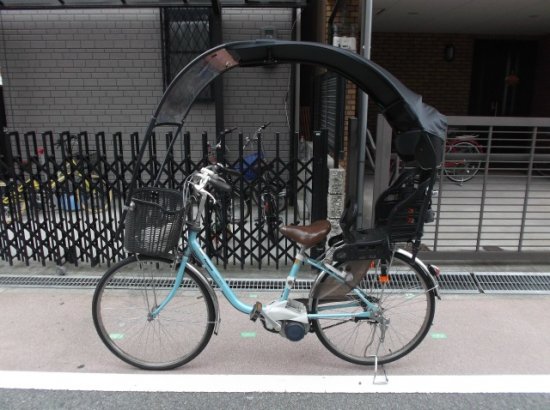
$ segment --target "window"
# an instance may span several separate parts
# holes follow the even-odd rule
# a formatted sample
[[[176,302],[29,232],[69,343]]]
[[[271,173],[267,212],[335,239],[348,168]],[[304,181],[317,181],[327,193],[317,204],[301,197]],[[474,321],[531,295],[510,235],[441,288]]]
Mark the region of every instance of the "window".
[[[165,87],[167,87],[180,70],[196,57],[212,47],[212,31],[211,33],[213,13],[211,8],[193,7],[175,7],[162,9],[163,34],[164,52],[164,77]],[[213,97],[212,92],[212,87],[208,86],[201,94],[198,99],[204,101],[211,101]]]

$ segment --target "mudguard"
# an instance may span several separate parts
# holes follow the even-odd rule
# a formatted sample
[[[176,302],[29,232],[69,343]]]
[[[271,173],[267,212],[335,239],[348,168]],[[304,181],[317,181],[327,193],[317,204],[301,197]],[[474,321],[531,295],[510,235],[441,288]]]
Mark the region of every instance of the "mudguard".
[[[434,296],[441,300],[439,289],[439,285],[437,280],[423,261],[415,257],[409,252],[402,249],[397,249],[396,252],[404,256],[419,267],[424,273],[429,282],[428,284],[430,289],[434,292]],[[319,284],[323,281],[325,277],[330,275],[326,272],[321,272],[317,277],[311,287],[310,293],[308,299],[307,307],[310,313],[312,308],[312,303],[315,296],[315,292]]]
[[[215,321],[214,334],[217,335],[220,322],[221,322],[219,304],[217,296],[211,284],[206,278],[193,264],[187,263],[186,267],[194,273],[197,277],[206,287],[213,301],[215,313]]]

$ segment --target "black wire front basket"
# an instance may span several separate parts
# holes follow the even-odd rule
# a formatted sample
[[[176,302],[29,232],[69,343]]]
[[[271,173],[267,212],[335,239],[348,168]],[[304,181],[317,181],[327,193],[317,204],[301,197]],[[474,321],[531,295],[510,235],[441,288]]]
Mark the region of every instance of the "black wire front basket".
[[[171,258],[177,246],[182,233],[182,228],[185,210],[183,192],[164,188],[148,187],[138,189],[133,193],[131,202],[125,220],[125,227],[124,246],[127,252],[143,255]]]

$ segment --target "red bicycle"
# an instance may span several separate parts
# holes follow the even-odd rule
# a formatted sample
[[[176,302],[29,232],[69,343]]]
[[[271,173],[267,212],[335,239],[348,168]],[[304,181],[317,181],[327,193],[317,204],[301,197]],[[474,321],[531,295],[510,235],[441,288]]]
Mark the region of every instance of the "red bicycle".
[[[446,160],[443,164],[443,171],[446,177],[450,180],[461,184],[473,178],[478,173],[481,168],[481,161],[473,161],[466,159],[456,159],[454,160]],[[484,152],[483,146],[479,143],[477,135],[457,135],[459,136],[449,137],[446,141],[446,155],[451,154],[479,154]]]

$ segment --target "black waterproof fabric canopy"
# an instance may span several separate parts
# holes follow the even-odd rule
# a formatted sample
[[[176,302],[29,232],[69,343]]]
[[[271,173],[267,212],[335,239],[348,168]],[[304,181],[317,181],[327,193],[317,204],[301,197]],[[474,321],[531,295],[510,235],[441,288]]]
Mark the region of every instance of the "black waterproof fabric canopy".
[[[323,66],[342,75],[353,82],[374,100],[394,131],[394,142],[397,153],[407,161],[416,161],[422,168],[435,168],[441,163],[447,129],[446,118],[432,107],[422,102],[422,97],[410,90],[386,70],[369,60],[347,50],[318,43],[270,40],[254,40],[223,44],[206,52],[187,65],[175,78],[166,91],[150,123],[149,134],[157,125],[169,125],[181,126],[195,100],[203,89],[224,72],[240,66],[256,66],[287,63],[303,63]]]
[[[442,161],[447,126],[445,117],[432,107],[422,102],[422,97],[411,91],[387,71],[376,64],[354,53],[343,49],[317,43],[270,40],[255,40],[228,43],[216,47],[202,54],[185,67],[175,78],[166,91],[149,125],[146,141],[156,126],[167,125],[182,126],[191,107],[201,91],[217,77],[227,71],[240,66],[257,66],[287,63],[299,63],[319,65],[338,73],[353,82],[374,100],[394,131],[394,142],[397,153],[406,161],[415,161],[423,168],[436,168]]]

